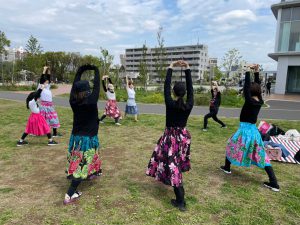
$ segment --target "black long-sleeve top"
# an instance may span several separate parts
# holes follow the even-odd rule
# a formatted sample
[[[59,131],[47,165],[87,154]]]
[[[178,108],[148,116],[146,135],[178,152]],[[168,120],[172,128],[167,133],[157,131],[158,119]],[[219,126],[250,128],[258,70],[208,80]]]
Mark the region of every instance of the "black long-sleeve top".
[[[167,71],[167,74],[164,85],[164,93],[166,108],[166,127],[185,127],[189,116],[193,107],[194,102],[193,93],[193,87],[192,82],[191,73],[190,69],[185,70],[186,82],[187,96],[186,105],[186,109],[184,110],[178,108],[177,106],[177,102],[172,99],[171,94],[171,82],[172,72],[173,70],[169,68]]]
[[[102,80],[102,84],[104,92],[106,93],[107,91],[105,80]],[[112,83],[112,82],[110,78],[108,78],[108,81],[111,85]]]
[[[216,96],[214,96],[214,92],[212,88],[211,90],[211,94],[212,98],[210,102],[210,110],[214,110],[218,111],[219,107],[221,103],[221,95],[220,91],[218,91]]]
[[[79,68],[76,74],[71,91],[70,100],[70,104],[73,111],[73,125],[72,134],[75,135],[88,136],[92,137],[98,134],[99,123],[97,102],[98,102],[100,90],[100,79],[98,67],[89,65],[86,65]],[[80,81],[82,73],[87,70],[94,70],[95,73],[93,90],[89,96],[82,102],[77,102],[73,99],[73,95],[75,90],[74,85],[77,81]]]
[[[243,93],[244,91],[245,102],[242,108],[240,116],[240,122],[246,122],[254,124],[257,122],[257,118],[262,105],[264,103],[262,99],[259,99],[259,101],[255,100],[251,95],[250,90],[251,83],[250,78],[250,72],[246,72],[245,79],[244,88]],[[260,73],[256,72],[254,82],[258,84],[260,84],[259,78],[259,74]]]

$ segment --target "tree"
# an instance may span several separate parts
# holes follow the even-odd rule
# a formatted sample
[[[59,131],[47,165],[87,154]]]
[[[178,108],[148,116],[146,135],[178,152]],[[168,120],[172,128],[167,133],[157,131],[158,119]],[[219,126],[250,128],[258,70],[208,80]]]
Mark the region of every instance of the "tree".
[[[142,59],[140,60],[139,69],[139,79],[142,83],[144,87],[145,91],[147,91],[147,84],[149,77],[148,73],[147,60],[146,58],[147,54],[147,49],[146,44],[144,44],[142,50]]]
[[[220,80],[223,76],[223,74],[220,70],[218,66],[215,66],[214,69],[214,79],[216,80]]]
[[[222,60],[222,65],[225,70],[227,73],[227,77],[229,77],[229,73],[232,71],[232,67],[235,66],[239,66],[241,61],[242,57],[240,54],[239,50],[238,50],[234,48],[232,49],[230,49],[225,55]]]
[[[30,54],[34,55],[42,53],[42,48],[39,42],[36,38],[31,35],[26,45],[25,50]]]
[[[7,53],[6,52],[5,46],[6,47],[10,47],[10,40],[8,40],[5,34],[5,33],[0,30],[0,53],[1,59],[2,75],[2,83],[4,83],[3,67],[3,54]]]
[[[114,59],[113,55],[110,55],[107,49],[103,49],[105,48],[100,47],[101,51],[100,61],[101,61],[103,69],[103,70],[99,72],[101,73],[102,71],[101,78],[104,75],[109,75],[111,65],[113,64],[113,57]]]
[[[157,39],[158,45],[155,49],[155,70],[161,82],[163,82],[166,72],[166,66],[167,66],[165,62],[166,58],[166,54],[164,46],[164,39],[162,35],[163,27],[159,27],[159,29],[157,33]]]

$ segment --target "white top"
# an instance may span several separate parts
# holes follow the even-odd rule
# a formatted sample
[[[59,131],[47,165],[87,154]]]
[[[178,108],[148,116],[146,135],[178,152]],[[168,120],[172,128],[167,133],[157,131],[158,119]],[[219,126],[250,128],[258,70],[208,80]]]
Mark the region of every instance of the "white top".
[[[42,89],[40,100],[41,98],[41,102],[42,101],[52,102],[52,93],[50,89],[50,84],[48,84],[48,86],[47,84],[43,90]],[[38,86],[38,90],[40,88],[41,84],[39,84]]]
[[[32,113],[36,113],[36,114],[40,113],[40,111],[36,101],[34,100],[36,99],[31,99],[33,100],[29,101],[29,107]]]
[[[130,106],[136,106],[135,97],[135,90],[128,87],[126,88],[128,96],[127,105]]]
[[[107,91],[106,94],[108,100],[116,100],[116,96],[115,93],[116,92],[112,93],[109,91]]]

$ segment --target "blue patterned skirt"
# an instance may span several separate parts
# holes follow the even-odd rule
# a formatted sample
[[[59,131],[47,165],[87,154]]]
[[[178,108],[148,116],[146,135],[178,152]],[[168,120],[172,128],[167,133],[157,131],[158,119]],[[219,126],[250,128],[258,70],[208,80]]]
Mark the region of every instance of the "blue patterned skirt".
[[[240,122],[240,127],[232,137],[228,140],[226,148],[226,157],[233,165],[240,166],[250,167],[252,164],[262,168],[266,166],[270,166],[270,160],[264,149],[264,143],[258,130],[255,124],[244,122]]]

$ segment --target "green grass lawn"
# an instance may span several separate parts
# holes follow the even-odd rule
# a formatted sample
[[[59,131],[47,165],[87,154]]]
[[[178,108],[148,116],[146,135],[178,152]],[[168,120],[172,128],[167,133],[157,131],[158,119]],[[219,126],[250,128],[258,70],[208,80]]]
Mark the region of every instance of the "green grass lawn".
[[[79,190],[83,191],[83,195],[77,205],[63,206],[62,202],[69,184],[64,172],[66,163],[66,152],[72,125],[72,114],[69,108],[57,108],[61,124],[60,132],[65,135],[58,140],[60,145],[48,148],[46,137],[28,137],[30,144],[21,148],[16,148],[16,142],[24,130],[29,113],[25,108],[24,103],[0,100],[0,212],[0,224],[173,224],[296,224],[300,224],[300,166],[273,162],[273,165],[281,187],[281,192],[275,193],[262,187],[262,182],[267,181],[267,176],[263,170],[253,167],[249,169],[232,167],[233,175],[225,175],[217,168],[224,163],[224,158],[226,141],[237,128],[238,124],[238,119],[224,119],[229,129],[220,129],[218,125],[209,120],[209,131],[205,133],[201,131],[203,117],[190,117],[188,125],[192,137],[191,158],[192,170],[184,174],[184,180],[188,212],[182,213],[170,205],[170,199],[174,197],[173,189],[159,183],[152,178],[145,176],[145,170],[157,140],[163,132],[164,126],[164,116],[152,115],[140,115],[140,121],[136,123],[130,118],[122,121],[122,126],[118,127],[114,125],[112,120],[107,119],[105,124],[101,125],[99,129],[99,135],[102,147],[101,154],[103,161],[103,175],[99,180],[87,181],[80,185]],[[276,121],[277,124],[284,129],[294,128],[300,130],[300,122]]]

